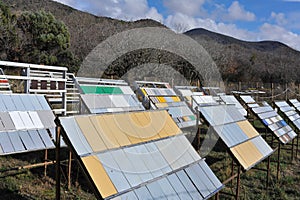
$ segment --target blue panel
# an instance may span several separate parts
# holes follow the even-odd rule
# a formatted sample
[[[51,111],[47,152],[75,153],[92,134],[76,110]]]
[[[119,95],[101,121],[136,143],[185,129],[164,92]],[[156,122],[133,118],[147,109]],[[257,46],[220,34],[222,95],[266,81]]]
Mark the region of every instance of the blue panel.
[[[41,105],[43,110],[51,110],[51,109],[44,96],[40,95],[38,95],[36,96],[38,100]]]
[[[15,150],[17,152],[25,151],[25,148],[22,142],[18,132],[9,132],[8,137],[9,135],[10,140],[11,140]]]
[[[167,199],[165,195],[164,194],[163,190],[159,184],[157,183],[159,182],[153,182],[147,185],[146,186],[150,192],[151,196],[154,196],[152,197],[156,200],[163,199]]]
[[[45,129],[40,129],[42,130],[38,130],[39,134],[43,141],[43,142],[47,148],[55,148],[54,142],[52,141],[48,133]],[[60,141],[63,142],[63,140]]]
[[[17,110],[14,104],[10,95],[3,95],[2,98],[2,100],[8,112],[9,111],[17,111]]]
[[[21,97],[25,110],[28,111],[34,111],[35,109],[35,108],[32,103],[33,103],[32,98],[29,94],[25,94],[27,95],[22,95],[22,99]]]
[[[34,143],[36,148],[39,149],[45,149],[45,145],[42,140],[38,132],[36,131],[38,130],[28,130],[28,132],[31,138]]]
[[[188,193],[192,198],[193,199],[197,199],[202,200],[203,198],[200,194],[198,190],[196,189],[194,185],[191,181],[189,177],[187,175],[183,170],[179,170],[181,171],[176,172],[176,174],[181,182],[182,182],[182,184],[188,192]]]
[[[60,121],[69,139],[76,151],[79,156],[87,154],[89,154],[92,152],[93,152],[89,144],[79,128],[77,123],[74,118],[75,117],[67,117],[69,118],[64,118],[60,119]]]
[[[180,199],[187,200],[192,200],[192,199],[188,192],[182,184],[181,182],[176,175],[177,174],[172,174],[168,176],[167,177],[167,178],[171,184],[174,189],[177,193],[180,198]]]
[[[134,192],[132,191],[127,193],[126,193],[111,199],[112,200],[138,200],[138,199]]]
[[[11,98],[13,102],[16,107],[16,110],[19,111],[26,111],[26,109],[23,103],[22,102],[21,97],[22,99],[23,95],[11,95]]]
[[[110,152],[106,152],[104,153],[98,154],[98,157],[103,166],[115,187],[116,187],[117,191],[120,192],[124,191],[130,188],[130,186],[126,178],[125,177],[116,161],[113,158],[113,157]]]
[[[37,95],[28,95],[28,97],[30,100],[33,106],[35,111],[42,110],[43,110],[43,108],[39,101],[37,97]]]
[[[204,162],[203,160],[198,163],[198,164],[202,169],[205,173],[207,177],[208,177],[215,187],[215,188],[219,189],[223,187],[223,185],[213,172],[205,162],[205,160]]]
[[[174,189],[171,185],[167,178],[163,178],[157,181],[160,186],[162,188],[164,195],[168,198],[166,199],[179,200],[181,199],[179,198],[178,195]]]
[[[200,192],[203,197],[206,198],[212,193],[216,190],[216,188],[208,178],[199,165],[195,164],[185,169],[189,177],[193,182],[197,188]]]
[[[21,138],[26,149],[29,150],[33,150],[37,149],[37,147],[34,143],[32,139],[27,131],[21,131],[20,130],[19,135]]]
[[[11,142],[10,138],[9,138],[7,133],[5,132],[1,132],[0,135],[0,141],[2,148],[3,152],[6,153],[13,153],[15,151]]]
[[[135,193],[138,198],[138,199],[143,200],[153,200],[153,198],[150,193],[148,189],[144,186],[142,187],[141,187],[135,190]]]

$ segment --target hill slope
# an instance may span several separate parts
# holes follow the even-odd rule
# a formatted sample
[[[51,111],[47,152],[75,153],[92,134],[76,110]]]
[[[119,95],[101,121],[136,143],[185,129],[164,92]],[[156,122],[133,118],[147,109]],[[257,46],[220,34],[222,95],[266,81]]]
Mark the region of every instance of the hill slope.
[[[216,33],[203,29],[195,29],[186,32],[185,34],[193,38],[207,50],[221,70],[224,78],[233,81],[258,81],[262,80],[266,82],[283,82],[285,78],[289,81],[294,81],[299,80],[300,70],[298,66],[300,56],[300,52],[293,49],[282,43],[273,41],[251,42],[242,41],[234,38]]]
[[[296,51],[281,43],[269,41],[257,42],[248,42],[242,41],[223,35],[211,32],[204,29],[195,29],[184,33],[191,37],[201,44],[210,54],[222,73],[224,80],[231,81],[253,81],[276,82],[282,82],[286,79],[289,81],[298,81],[300,76],[300,70],[298,66],[300,59],[300,52]],[[49,0],[2,0],[8,5],[10,5],[12,10],[17,13],[23,11],[36,11],[41,9],[51,12],[57,19],[61,20],[68,26],[71,36],[71,49],[81,60],[85,58],[88,53],[102,41],[114,34],[122,31],[134,28],[141,27],[157,26],[164,27],[162,24],[152,20],[141,20],[134,22],[127,22],[105,17],[100,17],[76,10],[68,6]],[[165,52],[151,52],[151,55],[155,55],[153,59],[149,58],[149,53],[141,51],[148,56],[140,60],[141,52],[133,52],[132,55],[126,55],[115,62],[114,66],[122,65],[125,69],[132,65],[136,65],[145,62],[157,62],[157,57],[164,58],[158,61],[160,63],[178,65],[181,69],[190,67],[188,63],[181,59],[173,55],[173,56]]]

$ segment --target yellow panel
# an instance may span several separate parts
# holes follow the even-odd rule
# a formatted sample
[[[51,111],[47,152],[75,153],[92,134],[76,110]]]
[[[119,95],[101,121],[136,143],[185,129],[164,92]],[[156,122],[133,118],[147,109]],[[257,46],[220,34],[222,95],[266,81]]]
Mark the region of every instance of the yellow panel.
[[[232,147],[232,151],[236,156],[235,151],[238,155],[239,153],[239,158],[237,155],[237,158],[240,162],[241,160],[241,165],[246,169],[248,168],[260,160],[263,156],[253,143],[251,141],[247,141],[247,142],[241,144],[233,148]]]
[[[259,134],[256,130],[250,123],[249,121],[245,120],[246,121],[242,121],[237,123],[239,126],[249,138],[252,138],[259,135]]]
[[[180,102],[180,98],[176,96],[172,96],[173,101],[176,102]]]
[[[76,120],[82,132],[86,138],[92,148],[94,152],[106,150],[107,148],[102,139],[99,135],[97,131],[91,122],[89,118],[90,117],[75,117]]]
[[[231,149],[231,150],[233,154],[238,161],[242,166],[245,170],[246,169],[248,168],[248,164],[246,162],[243,158],[241,154],[240,156],[240,148],[241,147],[237,146]]]
[[[115,148],[119,147],[119,145],[116,139],[115,139],[108,126],[103,119],[102,116],[91,116],[90,119],[94,126],[98,132],[99,133],[100,133],[102,138],[108,149]]]
[[[160,128],[159,134],[161,138],[162,138],[179,134],[179,133],[183,133],[181,131],[171,117],[168,113],[167,111],[160,111],[161,115],[159,119],[164,120],[163,122],[164,122],[163,128]]]
[[[141,89],[144,95],[147,95],[146,91],[144,90],[146,89]]]
[[[108,126],[111,132],[110,132],[116,139],[120,146],[127,146],[131,144],[131,143],[128,138],[124,133],[122,130],[123,129],[126,127],[122,127],[120,123],[125,124],[120,121],[119,121],[114,117],[118,115],[117,114],[115,115],[105,115],[104,114],[103,119]],[[126,122],[128,120],[124,119],[126,124]]]
[[[166,101],[164,97],[158,97],[159,102],[161,103],[165,103]]]
[[[82,160],[87,170],[94,182],[98,190],[103,198],[106,198],[117,193],[117,191],[109,177],[106,173],[105,170],[100,162],[97,158],[96,156],[90,156],[86,157],[83,157]]]

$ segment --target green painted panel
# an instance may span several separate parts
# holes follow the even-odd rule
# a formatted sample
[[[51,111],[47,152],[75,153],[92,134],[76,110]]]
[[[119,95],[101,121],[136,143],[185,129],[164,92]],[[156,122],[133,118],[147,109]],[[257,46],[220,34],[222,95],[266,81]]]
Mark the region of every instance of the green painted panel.
[[[96,93],[96,88],[98,87],[94,86],[80,86],[83,91],[84,94],[92,94]]]

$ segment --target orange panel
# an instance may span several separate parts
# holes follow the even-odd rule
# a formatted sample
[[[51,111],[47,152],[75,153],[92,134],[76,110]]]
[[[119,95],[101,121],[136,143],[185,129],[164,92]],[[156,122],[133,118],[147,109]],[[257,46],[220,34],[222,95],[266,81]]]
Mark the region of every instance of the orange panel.
[[[253,143],[251,141],[247,141],[247,142],[241,144],[231,149],[233,153],[235,152],[239,154],[240,157],[239,158],[237,157],[238,160],[241,161],[241,165],[246,169],[258,162],[263,156]]]
[[[173,101],[176,102],[180,102],[180,98],[176,96],[172,96]]]
[[[101,137],[99,135],[97,131],[91,122],[89,118],[90,117],[82,117],[78,116],[80,117],[75,117],[75,119],[77,122],[82,132],[86,138],[94,152],[106,150],[107,148]]]
[[[103,198],[106,198],[112,195],[117,194],[117,191],[113,184],[102,165],[96,156],[90,156],[86,157],[83,157],[82,160],[89,174],[93,180],[98,190]]]
[[[128,138],[127,135],[126,136],[122,130],[126,127],[122,127],[119,123],[115,117],[117,114],[115,115],[105,115],[104,114],[103,119],[109,128],[110,130],[110,134],[114,135],[114,137],[117,141],[120,146],[127,146],[131,144],[131,143]],[[127,119],[126,121],[128,121]]]
[[[98,132],[99,133],[101,133],[101,136],[108,149],[115,148],[119,147],[119,143],[117,141],[111,133],[111,131],[108,126],[103,119],[103,117],[101,116],[91,116],[90,119],[94,126]]]
[[[245,120],[246,121],[242,121],[237,123],[239,126],[243,131],[249,138],[252,138],[259,135],[259,134],[256,130],[250,123],[249,121]]]

